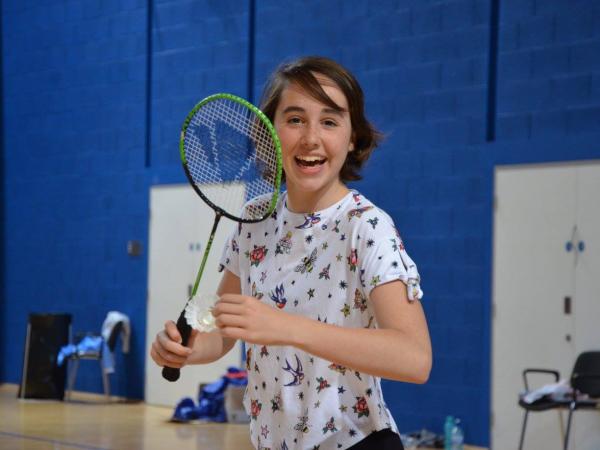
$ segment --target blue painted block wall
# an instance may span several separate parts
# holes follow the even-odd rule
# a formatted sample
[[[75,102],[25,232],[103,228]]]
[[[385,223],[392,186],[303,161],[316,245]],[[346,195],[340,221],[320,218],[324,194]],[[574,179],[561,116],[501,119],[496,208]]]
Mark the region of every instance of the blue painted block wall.
[[[559,137],[598,132],[600,128],[598,104],[600,100],[599,94],[600,48],[600,5],[593,0],[572,2],[524,0],[501,2],[501,14],[499,60],[498,120],[497,142],[529,139],[534,140],[550,136]]]
[[[434,366],[430,380],[424,387],[384,381],[386,400],[403,432],[425,427],[439,433],[446,413],[462,417],[468,443],[489,445],[490,375],[490,307],[492,170],[495,164],[593,158],[600,158],[596,145],[600,126],[600,6],[593,0],[564,1],[500,0],[496,114],[488,115],[489,101],[490,15],[490,0],[396,1],[255,1],[255,35],[249,36],[250,2],[224,1],[155,0],[152,15],[152,80],[149,99],[146,95],[147,4],[145,0],[85,1],[3,0],[2,5],[4,212],[0,381],[19,382],[27,313],[41,311],[72,312],[75,331],[97,330],[108,310],[117,309],[132,316],[132,354],[118,359],[113,382],[115,394],[143,398],[147,260],[126,255],[126,241],[136,238],[147,248],[149,187],[157,183],[185,183],[176,150],[181,122],[196,101],[216,91],[229,91],[257,102],[267,74],[283,60],[306,54],[320,54],[337,59],[355,73],[366,93],[368,116],[387,137],[364,170],[364,180],[353,185],[393,216],[409,251],[419,266],[426,295],[424,302],[434,348]],[[77,389],[101,391],[96,367],[81,367]],[[496,129],[494,140],[485,140],[491,117]],[[151,105],[150,124],[146,123],[146,101]],[[145,148],[147,128],[150,132],[150,151]]]
[[[144,80],[145,3],[140,1],[104,2],[5,2],[3,6],[4,116],[5,207],[3,310],[1,333],[3,360],[2,381],[18,382],[20,378],[27,316],[33,312],[68,312],[73,314],[73,332],[99,331],[108,310],[120,310],[132,318],[131,357],[116,360],[122,375],[113,379],[113,393],[141,397],[143,392],[146,260],[142,259],[127,256],[127,240],[145,240],[147,233],[147,193],[143,163],[144,123],[139,119],[144,114]],[[100,391],[101,385],[96,364],[82,364],[76,388]]]

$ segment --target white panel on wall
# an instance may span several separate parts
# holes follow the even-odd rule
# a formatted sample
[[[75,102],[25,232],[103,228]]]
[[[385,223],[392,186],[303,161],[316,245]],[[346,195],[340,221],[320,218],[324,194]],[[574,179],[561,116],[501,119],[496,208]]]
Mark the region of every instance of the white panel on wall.
[[[176,321],[187,299],[197,273],[212,227],[215,215],[213,210],[203,202],[190,186],[186,185],[152,186],[150,204],[151,209],[150,218],[148,295],[146,344],[145,401],[151,404],[171,406],[187,395],[196,398],[199,384],[219,379],[229,366],[241,366],[241,343],[237,344],[224,358],[211,364],[187,366],[182,369],[180,379],[173,383],[163,380],[160,369],[149,356],[150,348],[157,332],[162,329],[166,320]],[[224,217],[219,224],[197,293],[216,293],[221,276],[217,268],[227,238],[237,224]],[[239,185],[229,190],[239,198],[239,209],[244,205],[244,185]],[[204,186],[203,190],[210,191],[212,186]]]

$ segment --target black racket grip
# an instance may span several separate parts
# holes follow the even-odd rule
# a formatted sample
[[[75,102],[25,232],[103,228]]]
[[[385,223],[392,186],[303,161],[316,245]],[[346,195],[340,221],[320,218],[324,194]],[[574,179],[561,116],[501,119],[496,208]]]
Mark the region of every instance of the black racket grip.
[[[186,346],[188,342],[192,329],[188,324],[185,315],[185,310],[183,310],[180,315],[177,321],[176,325],[179,332],[182,338],[181,345]],[[174,382],[178,380],[180,376],[180,369],[164,366],[162,372],[163,378],[171,382]]]

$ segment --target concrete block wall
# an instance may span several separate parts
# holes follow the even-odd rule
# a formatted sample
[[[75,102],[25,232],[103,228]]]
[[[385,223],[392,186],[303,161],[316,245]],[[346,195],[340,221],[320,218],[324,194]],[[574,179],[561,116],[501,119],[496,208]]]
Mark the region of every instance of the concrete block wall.
[[[497,141],[503,141],[545,138],[549,136],[560,137],[600,131],[599,89],[600,83],[600,5],[594,0],[569,2],[524,0],[501,2],[500,40],[499,51]]]

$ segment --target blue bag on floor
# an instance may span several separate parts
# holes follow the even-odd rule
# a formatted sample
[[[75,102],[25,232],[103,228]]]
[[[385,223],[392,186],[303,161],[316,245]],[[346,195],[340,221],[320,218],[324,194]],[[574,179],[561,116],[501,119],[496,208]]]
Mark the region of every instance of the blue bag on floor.
[[[190,397],[185,397],[176,405],[175,410],[171,419],[172,422],[187,422],[193,420],[204,420],[221,423],[227,422],[227,418],[225,408],[225,390],[230,383],[237,385],[242,385],[247,384],[247,377],[245,371],[232,367],[228,369],[228,373],[215,382],[203,386],[199,394],[197,406]]]

